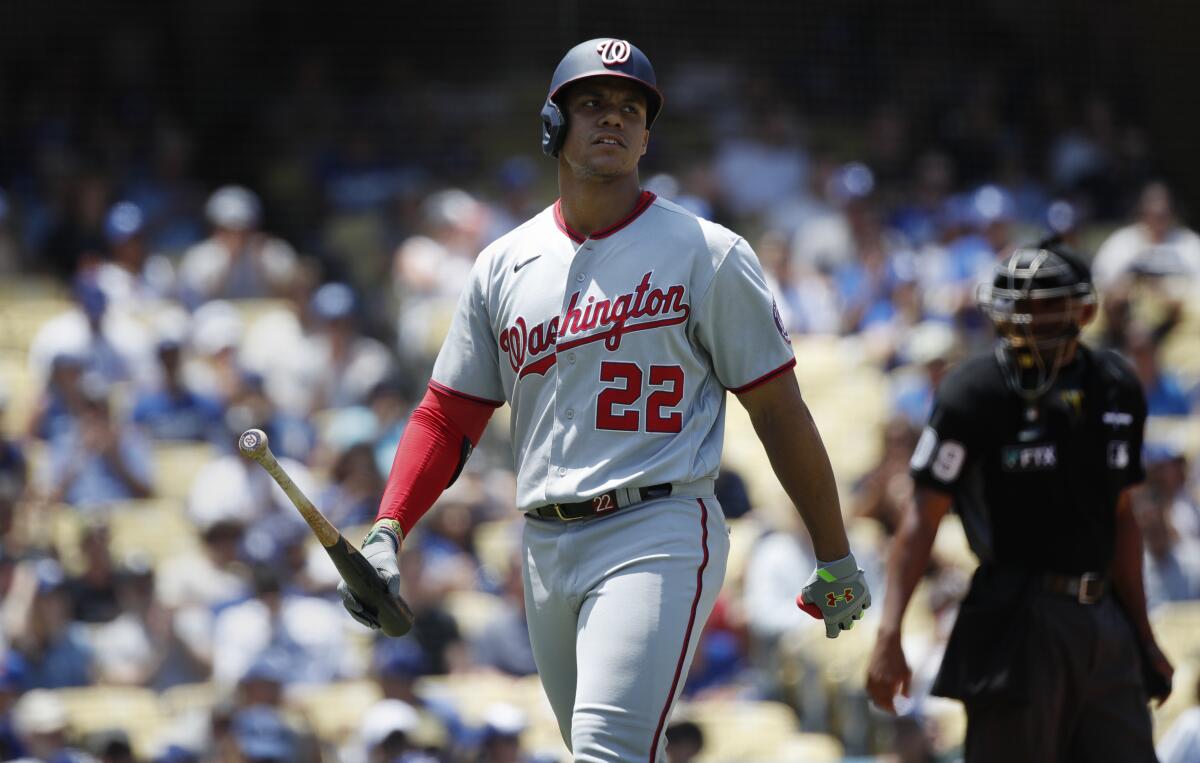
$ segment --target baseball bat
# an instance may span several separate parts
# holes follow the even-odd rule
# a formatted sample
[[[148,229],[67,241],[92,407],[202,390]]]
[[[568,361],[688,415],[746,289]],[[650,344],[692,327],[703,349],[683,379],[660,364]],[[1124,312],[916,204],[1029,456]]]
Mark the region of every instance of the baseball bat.
[[[239,437],[239,448],[243,455],[259,464],[276,482],[299,512],[333,562],[341,577],[354,595],[378,621],[384,634],[394,637],[403,636],[412,628],[413,614],[407,603],[400,596],[392,596],[376,571],[356,547],[348,543],[342,535],[304,494],[292,480],[271,452],[265,431],[250,428]]]

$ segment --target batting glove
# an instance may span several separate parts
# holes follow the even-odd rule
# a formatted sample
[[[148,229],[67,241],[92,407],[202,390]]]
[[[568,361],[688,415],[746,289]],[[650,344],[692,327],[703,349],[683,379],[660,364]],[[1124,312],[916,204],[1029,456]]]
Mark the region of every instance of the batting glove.
[[[824,619],[827,638],[836,638],[841,630],[850,630],[870,605],[871,599],[863,571],[859,567],[851,554],[840,560],[829,563],[819,563],[797,598],[798,607],[817,619]]]
[[[392,595],[398,597],[399,591],[400,577],[397,558],[403,534],[396,520],[384,519],[377,522],[368,533],[363,542],[361,549],[363,555],[375,570]],[[338,586],[343,605],[354,619],[368,628],[377,629],[381,627],[373,608],[365,606],[350,590],[343,580]]]

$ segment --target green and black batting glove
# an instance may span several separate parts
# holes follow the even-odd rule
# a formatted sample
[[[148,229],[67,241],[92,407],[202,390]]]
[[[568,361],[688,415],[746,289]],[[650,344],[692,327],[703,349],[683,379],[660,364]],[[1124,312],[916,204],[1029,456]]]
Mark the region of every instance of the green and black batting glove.
[[[817,566],[797,598],[797,606],[815,618],[824,620],[827,638],[836,638],[841,630],[851,630],[855,621],[861,619],[864,610],[870,606],[871,598],[863,571],[858,566],[851,553],[842,559],[828,563],[818,562]]]
[[[361,549],[362,554],[375,570],[392,594],[398,597],[400,580],[398,564],[398,554],[403,534],[398,521],[391,519],[382,519],[377,521],[365,537]],[[381,627],[371,608],[365,606],[351,591],[343,580],[338,586],[343,605],[353,618],[368,628],[377,629]]]

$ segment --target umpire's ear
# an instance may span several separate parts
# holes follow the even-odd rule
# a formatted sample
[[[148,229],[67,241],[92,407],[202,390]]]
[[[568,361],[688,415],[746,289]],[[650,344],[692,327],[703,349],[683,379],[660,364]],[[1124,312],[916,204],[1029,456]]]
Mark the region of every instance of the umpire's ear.
[[[1086,327],[1088,325],[1093,321],[1097,313],[1097,305],[1094,301],[1083,306],[1080,315],[1079,324],[1080,328]]]

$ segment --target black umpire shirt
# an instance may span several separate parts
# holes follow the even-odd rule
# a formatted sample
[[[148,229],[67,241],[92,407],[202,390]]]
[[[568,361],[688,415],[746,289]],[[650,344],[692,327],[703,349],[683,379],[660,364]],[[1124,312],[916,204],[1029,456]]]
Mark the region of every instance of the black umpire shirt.
[[[995,353],[974,357],[953,368],[937,390],[931,415],[912,456],[911,471],[917,483],[952,495],[954,508],[960,515],[971,547],[982,563],[1073,575],[1109,571],[1114,552],[1116,502],[1121,490],[1144,479],[1141,457],[1146,405],[1140,385],[1130,366],[1113,351],[1093,351],[1080,344],[1073,362],[1061,370],[1052,388],[1032,404],[1008,388]]]

